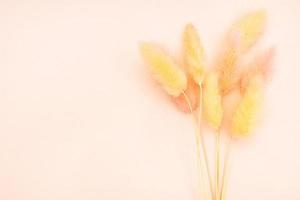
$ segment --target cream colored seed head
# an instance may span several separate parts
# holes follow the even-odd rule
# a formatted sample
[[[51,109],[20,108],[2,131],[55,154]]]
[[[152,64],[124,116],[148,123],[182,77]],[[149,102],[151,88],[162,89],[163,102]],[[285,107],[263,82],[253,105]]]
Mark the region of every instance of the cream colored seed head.
[[[247,51],[260,37],[262,34],[266,25],[266,21],[267,17],[266,12],[265,10],[260,10],[252,12],[251,12],[241,18],[234,24],[232,28],[239,31],[241,35],[241,45],[240,47],[243,52]]]
[[[152,44],[148,43],[141,43],[140,45],[140,49],[141,53],[144,58],[144,59],[149,65],[149,66],[157,81],[160,83],[167,93],[173,96],[178,96],[186,89],[187,85],[187,79],[185,74],[181,68],[177,65],[171,57],[166,54],[163,50],[156,46]]]
[[[220,93],[218,81],[218,76],[216,72],[209,72],[206,77],[205,80],[204,84],[203,103],[203,116],[205,121],[216,130],[220,127],[223,115],[222,100]]]
[[[258,75],[253,77],[252,77],[248,85],[244,95],[241,100],[237,107],[237,108],[233,116],[231,129],[232,133],[236,136],[246,136],[250,134],[250,133],[253,129],[256,123],[256,121],[257,115],[260,109],[262,98],[263,83],[263,79],[262,76]]]
[[[242,17],[235,22],[230,29],[227,41],[225,43],[224,49],[225,49],[223,54],[218,64],[220,75],[220,84],[221,90],[224,95],[228,94],[237,84],[238,80],[237,65],[240,55],[244,53],[252,47],[260,37],[264,30],[266,23],[266,13],[263,9],[258,11],[255,11],[247,14]]]
[[[237,79],[236,71],[236,67],[237,55],[234,49],[230,49],[224,57],[224,60],[222,61],[222,65],[219,69],[220,77],[220,87],[222,94],[226,94],[233,88],[235,83],[236,83]]]
[[[238,33],[234,32],[232,32],[227,37],[223,47],[220,55],[217,61],[217,69],[219,73],[220,79],[219,77],[220,88],[222,95],[226,95],[227,94],[233,89],[236,84],[238,80],[237,73],[237,62],[240,55],[239,47],[240,43],[240,37]]]
[[[184,58],[188,71],[191,75],[196,83],[198,83],[202,82],[204,74],[204,50],[202,45],[198,34],[196,29],[195,28],[192,24],[188,24],[185,28],[183,35]]]

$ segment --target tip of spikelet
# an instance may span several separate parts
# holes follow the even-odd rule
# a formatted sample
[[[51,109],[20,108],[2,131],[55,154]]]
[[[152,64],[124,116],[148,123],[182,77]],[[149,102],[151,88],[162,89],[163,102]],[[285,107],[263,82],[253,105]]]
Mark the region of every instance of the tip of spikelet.
[[[187,70],[192,77],[196,83],[198,83],[202,82],[204,74],[204,51],[200,38],[196,29],[191,23],[190,23],[185,26],[185,28],[183,34],[183,39],[184,59],[185,63],[187,67]]]
[[[244,52],[248,50],[249,48],[253,46],[260,37],[264,31],[266,26],[267,17],[267,13],[266,10],[262,9],[261,10],[257,10],[249,13],[243,16],[237,20],[234,24],[232,28],[240,31],[241,35],[241,50]]]
[[[215,72],[209,72],[206,76],[204,82],[203,104],[203,115],[204,119],[210,126],[216,130],[218,130],[221,124],[222,118],[223,116],[222,99],[220,92],[218,80],[218,74]]]
[[[169,95],[177,97],[186,89],[187,85],[187,79],[185,74],[183,71],[168,54],[159,47],[151,43],[143,42],[139,44],[140,51],[144,59],[148,65],[156,80],[161,84],[164,89]]]
[[[241,137],[249,135],[255,126],[262,99],[263,79],[261,75],[256,75],[251,78],[246,89],[245,93],[241,99],[234,114],[232,119],[232,123],[231,132],[236,136]]]

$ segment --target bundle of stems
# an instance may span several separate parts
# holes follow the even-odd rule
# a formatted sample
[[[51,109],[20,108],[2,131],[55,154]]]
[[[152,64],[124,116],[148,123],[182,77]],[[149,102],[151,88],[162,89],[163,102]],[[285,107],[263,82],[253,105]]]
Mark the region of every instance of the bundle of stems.
[[[162,48],[152,43],[141,43],[140,49],[145,61],[147,62],[155,78],[162,86],[181,110],[191,114],[195,129],[195,138],[197,161],[199,176],[199,189],[203,196],[201,199],[210,200],[225,200],[228,176],[228,166],[232,145],[235,139],[243,138],[251,133],[256,123],[256,119],[260,109],[263,96],[264,86],[270,76],[271,68],[271,63],[274,53],[274,48],[270,48],[257,54],[251,61],[245,64],[241,64],[244,56],[254,45],[261,36],[264,30],[266,22],[266,13],[262,10],[251,12],[240,18],[231,26],[225,37],[219,53],[213,63],[212,67],[208,69],[208,64],[200,38],[196,29],[192,24],[187,24],[183,32],[183,64],[181,65]],[[215,135],[214,177],[212,176],[206,144],[202,126],[205,122]],[[221,146],[224,141],[222,136],[227,137],[227,141],[223,154]],[[222,160],[221,155],[225,155]]]

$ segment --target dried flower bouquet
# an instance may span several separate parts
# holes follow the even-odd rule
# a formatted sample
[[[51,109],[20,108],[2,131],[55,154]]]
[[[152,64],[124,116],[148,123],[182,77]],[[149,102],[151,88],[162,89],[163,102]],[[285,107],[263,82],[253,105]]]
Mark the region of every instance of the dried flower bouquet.
[[[140,50],[143,57],[155,78],[166,92],[170,95],[179,109],[187,113],[191,113],[195,128],[195,138],[197,146],[197,156],[200,179],[200,188],[202,199],[224,200],[226,191],[228,161],[230,153],[230,148],[236,139],[243,138],[250,134],[255,126],[262,102],[266,83],[270,76],[272,69],[272,62],[274,55],[274,47],[268,48],[259,53],[253,58],[251,62],[242,62],[245,56],[261,37],[265,29],[266,23],[266,12],[263,10],[258,10],[247,14],[238,19],[229,29],[221,46],[220,51],[213,63],[211,67],[208,64],[204,49],[196,29],[191,23],[184,28],[182,40],[183,52],[182,58],[184,62],[180,64],[164,50],[160,47],[152,43],[145,42],[140,44]],[[216,140],[215,149],[215,162],[214,175],[213,177],[208,163],[209,159],[205,144],[205,136],[202,130],[202,123],[206,123],[215,133]],[[221,163],[221,134],[229,138],[228,142],[224,151],[224,163]]]

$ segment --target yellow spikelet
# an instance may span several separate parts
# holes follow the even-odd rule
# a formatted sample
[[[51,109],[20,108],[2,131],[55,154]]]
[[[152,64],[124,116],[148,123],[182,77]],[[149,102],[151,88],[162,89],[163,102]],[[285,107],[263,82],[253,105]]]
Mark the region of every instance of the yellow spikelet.
[[[219,89],[218,78],[218,76],[216,72],[212,72],[208,73],[205,79],[204,85],[203,102],[203,116],[205,120],[211,126],[215,129],[219,129],[222,119],[223,113],[222,104],[221,100],[222,101]]]
[[[232,120],[233,116],[242,97],[241,93],[239,88],[235,88],[227,95],[226,96],[222,96],[223,117],[222,124],[222,128],[227,129],[225,130],[230,130],[232,125]]]
[[[184,59],[187,66],[188,71],[191,75],[196,83],[198,83],[202,82],[204,74],[204,50],[202,45],[198,34],[196,29],[195,28],[192,24],[188,24],[185,28],[183,35],[183,37]]]
[[[140,46],[140,50],[145,61],[149,64],[150,68],[158,82],[159,82],[166,91],[169,94],[176,97],[178,96],[186,89],[187,85],[187,79],[185,73],[180,68],[174,61],[171,57],[166,54],[163,50],[152,44],[148,43],[141,43]]]
[[[265,27],[266,21],[266,11],[260,10],[249,13],[238,20],[232,26],[227,36],[224,44],[222,53],[219,57],[217,65],[220,73],[220,86],[222,94],[225,95],[229,93],[237,85],[239,79],[237,69],[237,63],[240,56],[247,51],[250,47],[254,45],[257,40],[259,39],[262,34]]]
[[[238,58],[240,54],[239,47],[238,49],[240,38],[239,40],[239,35],[235,33],[231,33],[225,42],[223,48],[222,46],[222,51],[217,61],[217,68],[220,76],[219,81],[221,93],[224,95],[228,94],[228,92],[232,90],[236,84],[238,80],[237,73],[237,64]]]
[[[257,11],[251,12],[247,14],[240,18],[237,22],[233,24],[232,30],[234,31],[238,31],[240,33],[241,39],[240,49],[243,52],[247,51],[250,47],[254,45],[255,42],[259,39],[263,32],[265,28],[266,24],[266,11],[264,10],[259,10]]]
[[[247,136],[252,130],[255,125],[256,121],[256,118],[259,111],[262,98],[263,81],[262,76],[258,75],[253,77],[252,77],[248,85],[245,93],[238,105],[236,110],[233,116],[231,129],[232,133],[236,136]]]

